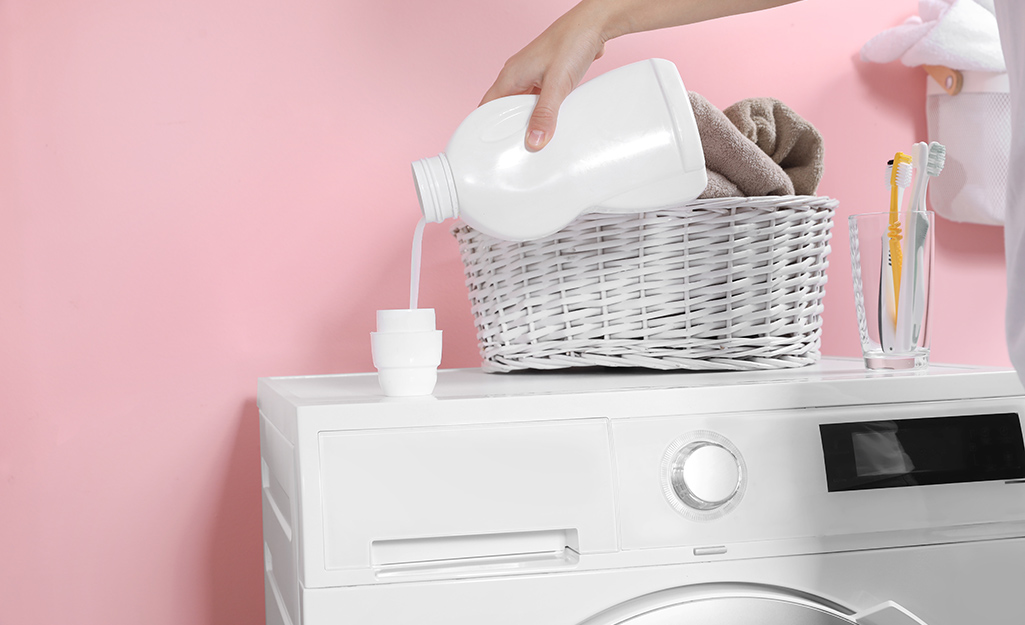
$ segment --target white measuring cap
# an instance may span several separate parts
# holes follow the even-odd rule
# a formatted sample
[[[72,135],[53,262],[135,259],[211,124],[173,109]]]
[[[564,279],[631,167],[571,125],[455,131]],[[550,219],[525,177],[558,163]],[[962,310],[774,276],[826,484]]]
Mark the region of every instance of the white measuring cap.
[[[427,395],[431,394],[437,381],[437,369],[441,362],[442,348],[442,331],[436,329],[435,309],[394,309],[377,311],[377,331],[371,333],[371,342],[374,365],[378,370],[379,383],[385,395],[397,397]]]

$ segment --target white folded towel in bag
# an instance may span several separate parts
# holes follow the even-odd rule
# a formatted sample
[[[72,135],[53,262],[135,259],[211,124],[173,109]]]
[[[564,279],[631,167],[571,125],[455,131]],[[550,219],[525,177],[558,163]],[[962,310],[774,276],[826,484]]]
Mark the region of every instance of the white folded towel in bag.
[[[919,15],[910,17],[901,25],[882,32],[867,42],[861,50],[861,58],[868,62],[887,63],[899,59],[905,66],[940,65],[953,69],[992,72],[1004,72],[1005,68],[992,1],[966,0],[919,0]]]

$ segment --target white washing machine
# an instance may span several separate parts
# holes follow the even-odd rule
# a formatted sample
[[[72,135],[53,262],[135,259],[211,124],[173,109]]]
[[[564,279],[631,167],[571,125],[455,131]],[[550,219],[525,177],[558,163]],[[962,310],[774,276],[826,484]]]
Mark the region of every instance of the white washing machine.
[[[403,399],[383,397],[374,374],[261,379],[259,383],[267,617],[268,624],[621,625],[851,625],[969,625],[1025,623],[1025,447],[1021,433],[1025,394],[1013,371],[933,365],[920,372],[867,373],[860,360],[825,359],[817,365],[796,370],[733,373],[667,373],[622,371],[485,374],[475,370],[442,371],[433,397]]]

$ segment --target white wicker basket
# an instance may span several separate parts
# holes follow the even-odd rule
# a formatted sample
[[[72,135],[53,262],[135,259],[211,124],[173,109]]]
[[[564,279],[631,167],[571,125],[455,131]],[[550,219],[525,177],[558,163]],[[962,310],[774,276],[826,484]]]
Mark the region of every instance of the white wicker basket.
[[[454,230],[462,256],[484,369],[493,372],[587,366],[640,367],[659,369],[722,370],[766,369],[803,366],[819,360],[822,303],[833,214],[837,200],[803,195],[697,200],[682,207],[639,214],[585,214],[559,233],[539,240],[519,243],[498,240],[460,223]]]

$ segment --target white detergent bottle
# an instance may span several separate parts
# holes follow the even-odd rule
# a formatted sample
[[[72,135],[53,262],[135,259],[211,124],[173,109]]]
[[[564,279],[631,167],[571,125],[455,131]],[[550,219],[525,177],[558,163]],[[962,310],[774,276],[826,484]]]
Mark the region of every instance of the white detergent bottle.
[[[476,229],[498,238],[515,241],[534,240],[557,232],[584,212],[634,213],[681,205],[701,195],[707,183],[702,147],[688,95],[676,66],[668,60],[652,59],[620,67],[588,81],[570,93],[561,106],[557,130],[548,145],[538,152],[527,151],[524,141],[527,125],[538,96],[518,95],[495,99],[472,112],[455,131],[444,153],[411,163],[423,215],[429,223],[459,217]]]

